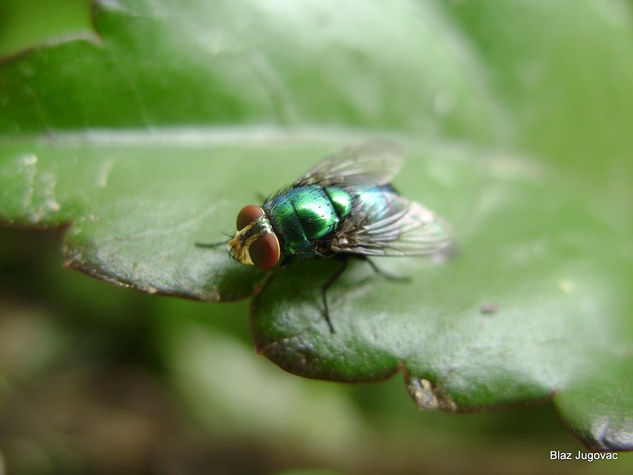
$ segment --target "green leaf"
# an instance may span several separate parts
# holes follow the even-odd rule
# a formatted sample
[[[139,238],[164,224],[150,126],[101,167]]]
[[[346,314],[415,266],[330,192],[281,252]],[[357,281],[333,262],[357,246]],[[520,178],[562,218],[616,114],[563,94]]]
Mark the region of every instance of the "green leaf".
[[[89,1],[83,0],[59,0],[52,2],[45,0],[31,0],[27,2],[14,2],[3,0],[0,4],[0,30],[3,34],[0,38],[0,57],[7,56],[41,43],[58,43],[60,38],[70,39],[82,37],[91,38],[91,5]]]
[[[632,327],[628,318],[629,302],[623,300],[631,283],[630,246],[593,212],[578,206],[584,197],[561,185],[562,180],[550,170],[535,168],[515,157],[499,157],[475,162],[466,157],[431,159],[428,153],[413,155],[396,186],[406,194],[448,212],[457,233],[458,256],[439,265],[412,258],[403,263],[374,259],[378,266],[413,278],[411,283],[392,282],[375,275],[367,264],[360,262],[326,293],[335,334],[331,334],[322,313],[321,286],[340,265],[335,263],[302,263],[276,275],[253,301],[253,330],[258,350],[286,370],[309,377],[348,381],[365,381],[385,378],[402,369],[411,394],[421,407],[468,411],[530,399],[544,399],[555,393],[569,422],[592,448],[629,449],[632,430],[630,389],[631,379],[630,355]],[[416,177],[424,177],[423,187],[415,186]]]
[[[631,391],[633,326],[630,322],[633,257],[630,246],[633,166],[628,158],[633,147],[627,124],[633,123],[633,43],[626,2],[489,2],[451,6],[440,2],[368,1],[189,2],[185,10],[179,2],[160,2],[104,1],[94,5],[94,35],[32,50],[0,62],[0,219],[11,225],[67,228],[64,249],[68,265],[103,279],[146,291],[205,300],[231,300],[257,293],[251,307],[257,349],[284,368],[304,376],[349,381],[382,379],[403,368],[410,393],[421,407],[466,410],[551,397],[568,424],[591,448],[632,449]],[[321,286],[338,264],[330,262],[301,262],[271,276],[230,261],[224,249],[199,249],[194,243],[222,241],[233,229],[237,209],[289,183],[321,157],[345,145],[377,136],[393,138],[407,148],[409,160],[394,185],[405,195],[438,211],[454,228],[458,254],[441,265],[422,259],[376,261],[389,272],[412,275],[411,283],[387,282],[359,261],[327,292],[336,333],[329,333],[322,315]]]
[[[65,241],[66,264],[100,278],[144,291],[214,301],[242,298],[252,293],[252,285],[262,273],[231,262],[223,246],[213,250],[197,248],[194,243],[226,240],[222,232],[231,232],[235,217],[235,203],[243,199],[243,190],[235,185],[239,178],[239,170],[251,164],[253,152],[223,146],[210,149],[149,145],[137,146],[86,144],[70,141],[66,144],[34,146],[27,143],[8,146],[2,168],[2,187],[3,219],[11,223],[50,227],[69,226]],[[256,187],[256,176],[251,176],[247,182]],[[272,178],[272,171],[257,175]]]

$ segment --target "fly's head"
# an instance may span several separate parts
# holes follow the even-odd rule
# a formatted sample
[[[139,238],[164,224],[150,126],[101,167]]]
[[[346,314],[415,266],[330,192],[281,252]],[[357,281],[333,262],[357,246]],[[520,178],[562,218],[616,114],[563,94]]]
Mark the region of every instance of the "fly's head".
[[[280,258],[280,245],[268,218],[262,208],[254,205],[247,205],[239,213],[237,219],[237,231],[233,239],[229,241],[232,257],[243,264],[254,265],[261,269],[267,270],[272,268],[276,265]]]

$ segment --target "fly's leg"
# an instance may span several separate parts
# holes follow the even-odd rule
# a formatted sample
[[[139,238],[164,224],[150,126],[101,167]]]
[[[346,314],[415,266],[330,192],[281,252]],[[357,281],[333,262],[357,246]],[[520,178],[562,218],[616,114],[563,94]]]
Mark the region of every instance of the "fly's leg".
[[[361,258],[366,261],[377,274],[381,276],[390,281],[403,282],[410,282],[411,278],[407,276],[399,276],[391,274],[382,270],[368,257],[365,256]]]
[[[232,258],[230,250],[227,246],[226,248],[227,242],[228,241],[219,241],[221,242],[211,243],[204,243],[196,242],[194,243],[195,247],[205,249],[214,249],[219,247],[224,246],[229,260]]]
[[[324,317],[332,334],[336,332],[335,331],[330,319],[326,293],[329,288],[337,281],[346,269],[348,265],[348,260],[346,259],[341,261],[342,265],[335,273],[331,275],[321,288],[322,292],[322,296],[324,311]]]
[[[278,267],[282,269],[286,268],[287,267],[294,261],[294,257],[292,256],[282,256]]]
[[[224,245],[228,244],[227,243],[226,241],[219,241],[221,242],[211,243],[204,243],[196,242],[194,243],[195,247],[207,249],[211,249]]]
[[[195,247],[209,249],[211,249],[225,245],[227,245],[229,240],[233,237],[231,234],[225,233],[220,233],[222,234],[226,237],[225,240],[211,243],[206,243],[196,242],[194,243]]]

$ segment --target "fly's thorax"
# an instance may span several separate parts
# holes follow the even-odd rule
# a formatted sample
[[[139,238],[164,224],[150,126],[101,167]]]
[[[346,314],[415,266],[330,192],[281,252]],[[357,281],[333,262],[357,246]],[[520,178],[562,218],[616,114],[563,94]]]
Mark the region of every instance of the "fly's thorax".
[[[288,189],[278,194],[263,205],[270,219],[272,226],[282,242],[284,255],[295,255],[303,257],[314,257],[315,251],[315,242],[327,240],[327,236],[337,229],[344,218],[350,213],[352,206],[352,199],[349,193],[338,187],[333,186],[327,187],[316,185],[307,185]]]
[[[237,231],[234,237],[229,243],[231,247],[231,253],[234,258],[243,264],[254,265],[262,269],[269,269],[275,266],[279,260],[280,256],[280,246],[267,215],[262,208],[252,205],[248,205],[241,210],[237,218]]]
[[[347,217],[350,213],[352,209],[353,201],[352,196],[346,191],[339,187],[335,186],[327,186],[324,190],[328,196],[331,201],[335,211],[340,219]]]

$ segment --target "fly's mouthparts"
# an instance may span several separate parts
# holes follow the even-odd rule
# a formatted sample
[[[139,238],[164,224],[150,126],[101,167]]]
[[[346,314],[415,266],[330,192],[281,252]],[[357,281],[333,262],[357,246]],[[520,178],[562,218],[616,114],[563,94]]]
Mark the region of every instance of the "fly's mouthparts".
[[[252,221],[242,229],[236,232],[235,237],[228,243],[231,247],[231,251],[236,260],[244,264],[250,265],[254,265],[249,254],[249,248],[254,242],[266,234],[272,234],[274,233],[269,221],[265,215],[262,215]]]

